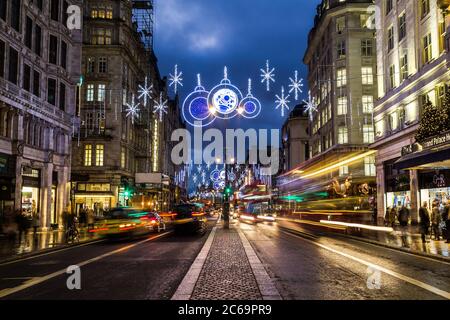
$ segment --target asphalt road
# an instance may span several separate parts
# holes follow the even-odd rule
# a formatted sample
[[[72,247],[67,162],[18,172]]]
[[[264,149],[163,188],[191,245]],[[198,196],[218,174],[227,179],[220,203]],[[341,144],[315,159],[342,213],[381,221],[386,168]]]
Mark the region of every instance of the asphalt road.
[[[36,257],[30,259],[7,264],[0,264],[0,299],[43,299],[82,300],[99,299],[103,300],[118,299],[130,300],[139,299],[170,299],[190,267],[205,242],[214,222],[210,220],[207,234],[202,236],[173,234],[172,232],[151,235],[135,240],[109,242],[104,241]],[[67,266],[78,265],[81,271],[81,290],[68,290],[66,284],[69,276],[66,272]]]
[[[301,236],[287,232],[279,226],[289,227],[290,226],[276,223],[270,224],[264,223],[256,225],[240,223],[240,227],[244,232],[257,253],[269,274],[275,281],[277,288],[284,299],[307,300],[333,299],[450,299],[450,263],[443,262],[357,241],[340,237],[325,237],[321,235]]]

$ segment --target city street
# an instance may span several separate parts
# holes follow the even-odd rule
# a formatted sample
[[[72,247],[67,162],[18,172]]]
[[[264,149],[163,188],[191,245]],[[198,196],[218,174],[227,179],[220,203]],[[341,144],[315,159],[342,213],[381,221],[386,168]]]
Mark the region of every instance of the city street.
[[[309,300],[314,299],[450,299],[450,276],[448,272],[450,263],[413,255],[348,239],[297,235],[280,228],[278,223],[261,223],[253,225],[232,220],[231,227],[241,229],[251,244],[283,299]],[[208,237],[209,232],[203,236],[179,235],[169,232],[127,242],[99,242],[7,264],[0,265],[0,295],[2,299],[79,299],[83,300],[98,299],[171,299]],[[73,264],[80,266],[82,290],[68,290],[66,286],[67,275],[64,269]],[[368,289],[367,279],[373,271],[368,273],[368,266],[372,266],[373,270],[381,270],[379,288]],[[208,230],[216,224],[216,220],[210,220]],[[202,285],[201,276],[197,283],[196,292]],[[220,273],[214,276],[220,279]]]

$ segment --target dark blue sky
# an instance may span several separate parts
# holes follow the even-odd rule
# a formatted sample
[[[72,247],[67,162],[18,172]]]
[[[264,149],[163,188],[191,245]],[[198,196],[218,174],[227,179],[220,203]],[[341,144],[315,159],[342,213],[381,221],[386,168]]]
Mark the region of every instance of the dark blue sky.
[[[184,85],[180,93],[181,102],[192,91],[196,83],[196,74],[201,72],[203,84],[208,90],[220,82],[223,77],[223,68],[226,64],[229,69],[229,78],[245,95],[247,86],[247,78],[253,78],[253,94],[260,99],[263,105],[263,111],[256,120],[233,120],[233,127],[280,128],[284,121],[279,110],[275,110],[275,94],[280,94],[282,84],[288,90],[289,78],[293,76],[295,70],[299,71],[306,85],[306,68],[301,61],[306,47],[308,33],[312,25],[318,0],[228,0],[224,1],[214,0],[155,0],[155,49],[162,75],[171,74],[176,63],[183,72]],[[271,93],[266,92],[265,86],[260,83],[260,68],[264,66],[266,59],[270,59],[271,63],[276,69],[276,83],[272,85]],[[305,86],[300,99],[307,99],[307,90]],[[291,110],[296,104],[293,96],[291,96]]]

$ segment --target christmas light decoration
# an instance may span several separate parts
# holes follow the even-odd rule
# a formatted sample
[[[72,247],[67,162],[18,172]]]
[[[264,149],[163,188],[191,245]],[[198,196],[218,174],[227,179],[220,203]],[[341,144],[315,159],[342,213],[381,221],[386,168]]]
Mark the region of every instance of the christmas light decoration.
[[[133,125],[134,123],[134,119],[138,117],[140,109],[139,110],[140,103],[136,103],[135,99],[135,95],[133,94],[131,103],[127,103],[126,106],[127,107],[125,111],[126,112],[126,117],[131,117],[132,121]]]
[[[290,95],[285,96],[285,92],[284,87],[282,87],[281,92],[281,96],[277,95],[276,96],[277,100],[275,101],[276,105],[276,109],[282,108],[281,109],[281,116],[284,117],[285,115],[285,109],[288,110],[289,110],[289,105],[287,105],[291,102],[287,99],[289,99]]]
[[[316,112],[317,112],[317,106],[314,98],[311,97],[311,93],[309,90],[308,95],[308,101],[303,100],[303,102],[305,105],[305,111],[309,113],[310,119],[312,122],[313,120],[313,113]]]
[[[152,95],[151,95],[153,87],[153,84],[148,85],[148,77],[145,77],[145,81],[144,86],[140,85],[139,86],[138,95],[139,93],[138,99],[143,99],[144,101],[144,107],[148,107],[147,106],[148,99],[152,99]]]
[[[174,70],[174,74],[169,74],[169,82],[170,80],[169,86],[172,87],[173,85],[174,89],[174,92],[177,93],[178,87],[179,86],[183,86],[183,82],[182,84],[183,78],[182,79],[183,72],[178,73],[178,65],[175,65]]]
[[[269,60],[267,60],[265,69],[260,69],[261,71],[261,76],[262,78],[261,83],[266,83],[266,87],[268,92],[270,91],[270,84],[271,82],[275,82],[275,76],[274,71],[275,73],[275,68],[270,69],[270,64]]]
[[[289,78],[289,79],[291,83],[289,86],[290,88],[289,93],[295,92],[294,93],[294,97],[297,102],[299,94],[303,92],[301,88],[303,87],[303,79],[298,79],[298,71],[296,70],[294,74],[294,78]]]
[[[167,106],[168,100],[164,100],[163,102],[163,94],[162,92],[160,93],[159,102],[158,100],[154,100],[154,104],[155,102],[153,113],[159,113],[159,121],[162,122],[164,113],[167,114],[168,104]]]

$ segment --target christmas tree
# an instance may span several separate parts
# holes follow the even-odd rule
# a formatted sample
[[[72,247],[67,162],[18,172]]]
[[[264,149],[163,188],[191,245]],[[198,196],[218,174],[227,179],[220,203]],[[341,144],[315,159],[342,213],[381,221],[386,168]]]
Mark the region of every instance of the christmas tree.
[[[450,128],[449,123],[449,115],[448,110],[450,110],[450,107],[448,107],[448,100],[447,98],[447,105],[443,104],[443,107],[437,107],[433,105],[429,100],[424,107],[422,117],[420,121],[419,128],[415,137],[417,142],[422,142],[431,137],[448,130]],[[448,94],[446,97],[448,98]]]

